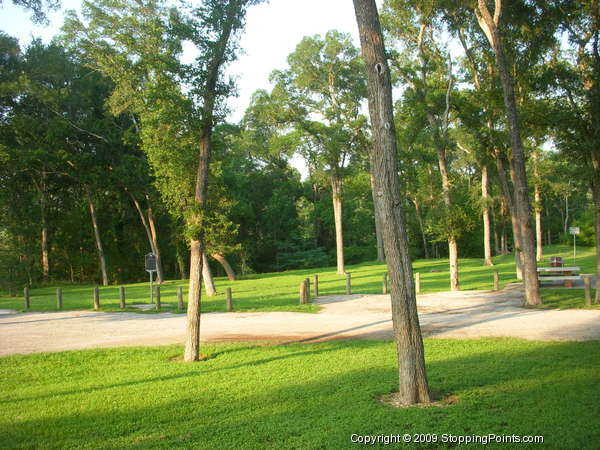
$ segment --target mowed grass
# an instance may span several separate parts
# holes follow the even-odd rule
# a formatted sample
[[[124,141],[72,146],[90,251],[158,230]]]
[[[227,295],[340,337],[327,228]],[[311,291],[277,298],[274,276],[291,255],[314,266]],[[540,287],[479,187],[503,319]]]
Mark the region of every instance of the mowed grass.
[[[235,311],[282,311],[315,312],[319,309],[314,305],[299,305],[299,284],[307,277],[312,281],[315,274],[319,276],[319,295],[345,294],[345,276],[335,274],[335,267],[323,268],[251,275],[242,280],[230,281],[225,278],[215,278],[218,294],[210,298],[203,293],[202,306],[204,312],[225,311],[225,289],[230,287],[233,292]],[[460,259],[460,285],[463,290],[492,289],[493,271],[500,271],[501,286],[517,281],[514,270],[514,256],[508,255],[494,258],[495,267],[483,266],[483,259]],[[413,265],[415,271],[421,273],[421,293],[429,293],[449,290],[448,259],[416,260]],[[382,293],[382,278],[386,268],[382,263],[370,262],[346,267],[352,275],[352,293],[377,294]],[[94,285],[63,285],[63,310],[88,309],[92,308],[92,294]],[[56,311],[56,287],[45,287],[31,290],[31,311]],[[161,287],[161,297],[163,309],[176,312],[176,297],[177,287],[183,287],[184,302],[187,298],[187,281],[166,281]],[[549,298],[558,307],[583,307],[583,293],[580,289],[557,294],[555,289],[548,288]],[[149,283],[126,284],[127,304],[148,304],[150,300]],[[101,311],[119,311],[119,286],[100,287]],[[596,258],[594,248],[579,247],[576,263],[584,273],[594,273]],[[552,246],[544,248],[547,262],[541,264],[548,265],[549,256],[563,256],[568,265],[572,264],[572,249],[567,246]],[[20,293],[18,297],[0,296],[0,308],[23,310],[23,300]],[[128,311],[140,311],[128,307]],[[545,297],[546,289],[542,291]]]
[[[272,346],[257,344],[204,345],[203,351],[210,359],[189,365],[180,361],[182,347],[126,348],[6,357],[0,359],[0,407],[0,448],[244,448],[352,448],[351,434],[363,435],[428,433],[462,435],[542,435],[544,444],[496,444],[490,448],[598,448],[600,429],[596,423],[600,414],[600,342],[535,342],[512,339],[452,340],[430,339],[425,341],[428,374],[432,390],[453,396],[454,403],[428,408],[395,409],[378,402],[380,396],[398,389],[394,344],[388,341],[335,341],[323,343]],[[420,444],[414,448],[438,448],[456,445]]]

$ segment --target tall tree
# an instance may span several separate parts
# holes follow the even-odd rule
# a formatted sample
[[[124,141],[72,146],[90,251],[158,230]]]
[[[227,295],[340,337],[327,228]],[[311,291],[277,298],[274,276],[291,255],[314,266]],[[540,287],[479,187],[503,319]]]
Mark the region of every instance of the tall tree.
[[[330,181],[335,229],[337,274],[345,273],[343,225],[343,183],[347,161],[352,153],[365,148],[363,129],[366,121],[360,112],[360,101],[364,98],[365,92],[361,61],[349,35],[332,30],[325,35],[324,39],[317,36],[305,37],[288,58],[289,70],[273,72],[272,77],[277,83],[271,95],[255,96],[254,107],[274,116],[273,120],[279,123],[283,132],[289,131],[291,125],[294,131],[288,135],[299,141],[296,147],[314,169],[326,169]],[[281,110],[272,106],[280,104]],[[270,107],[263,103],[271,103]]]
[[[487,38],[494,52],[503,90],[508,126],[511,139],[512,155],[512,162],[514,169],[513,183],[515,187],[515,207],[519,224],[523,258],[523,270],[526,300],[529,305],[542,304],[537,278],[537,265],[535,255],[534,233],[531,224],[531,213],[529,201],[529,196],[525,165],[525,156],[521,136],[521,129],[518,110],[513,81],[505,56],[503,44],[499,28],[502,10],[502,0],[495,0],[495,6],[493,16],[489,10],[485,0],[478,0],[475,13],[480,26]]]
[[[430,396],[425,367],[423,345],[416,305],[412,269],[404,223],[398,171],[398,161],[392,101],[392,91],[390,73],[377,8],[374,0],[353,0],[358,25],[363,56],[367,69],[369,109],[373,133],[372,165],[374,174],[377,199],[375,206],[380,214],[387,264],[390,275],[392,314],[399,369],[399,400],[405,405],[430,402]]]

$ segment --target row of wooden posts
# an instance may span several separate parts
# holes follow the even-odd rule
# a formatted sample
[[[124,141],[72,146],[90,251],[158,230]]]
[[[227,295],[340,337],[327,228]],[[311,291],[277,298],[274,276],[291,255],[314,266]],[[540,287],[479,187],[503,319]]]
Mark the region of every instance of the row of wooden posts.
[[[308,277],[300,283],[300,304],[307,304],[310,300],[310,281]],[[592,300],[591,277],[587,276],[584,276],[585,306],[592,306]],[[493,271],[493,291],[500,291],[500,276],[498,271]],[[415,291],[418,295],[421,291],[421,272],[415,272]],[[389,294],[388,283],[388,273],[384,273],[382,283],[382,294]],[[352,295],[351,278],[351,274],[346,272],[346,295]],[[315,298],[319,296],[319,284],[318,275],[314,275],[313,282],[314,294]]]
[[[93,309],[97,311],[100,309],[100,290],[98,286],[93,289]],[[154,297],[156,310],[161,310],[161,293],[160,286],[154,286]],[[226,288],[226,305],[227,311],[233,311],[233,301],[231,288]],[[181,312],[184,308],[183,295],[183,291],[181,287],[177,287],[177,309]],[[124,286],[120,286],[119,289],[120,305],[120,309],[126,309],[126,291]],[[56,291],[57,310],[62,310],[63,306],[63,301],[62,288],[58,287]],[[29,311],[31,304],[31,300],[28,286],[24,290],[24,309]]]
[[[310,290],[310,279],[307,278],[300,283],[300,304],[309,304],[311,295]],[[592,299],[591,278],[584,275],[585,305],[592,306]],[[232,288],[226,288],[226,308],[230,313],[234,309],[233,305]],[[94,310],[100,310],[100,292],[98,286],[93,289],[93,306]],[[154,286],[154,296],[156,304],[156,310],[161,310],[161,295],[160,286]],[[182,287],[177,287],[177,309],[181,312],[184,308]],[[125,286],[119,286],[120,304],[120,309],[126,309],[126,303]],[[498,271],[493,271],[493,289],[496,291],[500,290],[500,277]],[[24,287],[24,306],[25,310],[30,310],[30,302],[29,287]],[[62,290],[59,286],[56,291],[57,309],[61,310],[63,306]],[[415,291],[418,295],[421,291],[421,276],[420,272],[415,272]],[[351,274],[346,271],[346,295],[352,295]],[[388,273],[384,273],[382,283],[382,294],[389,294],[388,281]],[[313,275],[313,283],[314,297],[319,297],[319,282],[318,275]]]

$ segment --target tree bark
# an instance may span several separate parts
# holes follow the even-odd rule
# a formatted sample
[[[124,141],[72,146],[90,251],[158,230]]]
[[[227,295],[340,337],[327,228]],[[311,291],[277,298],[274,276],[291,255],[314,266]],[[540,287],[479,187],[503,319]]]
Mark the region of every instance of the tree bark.
[[[84,188],[88,202],[90,212],[91,216],[92,222],[96,245],[98,251],[98,255],[99,259],[101,272],[102,276],[102,282],[103,286],[108,286],[108,278],[107,273],[105,256],[101,239],[96,214],[95,207],[92,200],[90,189],[88,185],[84,185]]]
[[[381,227],[380,218],[375,207],[374,208],[375,231],[376,235],[377,255],[377,261],[381,262],[385,262],[385,253],[383,244],[383,240],[381,231]],[[371,169],[370,173],[371,189],[372,193],[373,203],[375,205],[376,198],[375,193],[375,183],[373,174]],[[427,249],[424,250],[427,252]]]
[[[208,259],[205,253],[202,254],[203,263],[202,276],[204,284],[205,290],[207,296],[214,296],[217,292],[215,286],[214,281],[210,267],[208,261]]]
[[[525,165],[525,157],[522,143],[517,105],[514,90],[513,81],[507,67],[502,43],[498,28],[501,12],[501,0],[495,0],[495,7],[494,16],[492,17],[487,7],[486,0],[478,0],[478,11],[477,18],[480,25],[487,37],[494,52],[500,75],[509,131],[511,137],[512,155],[512,160],[515,170],[515,206],[519,223],[522,251],[522,257],[526,302],[530,305],[537,305],[542,303],[539,289],[535,254],[534,237],[531,223],[529,197]]]
[[[488,167],[484,163],[481,168],[482,173],[481,177],[482,183],[481,187],[482,189],[482,214],[484,229],[484,265],[493,267],[491,243],[491,225],[489,207],[489,186]]]
[[[214,253],[210,256],[220,263],[225,271],[229,280],[231,281],[235,281],[236,279],[236,275],[230,264],[229,264],[224,255],[218,253]]]
[[[332,167],[331,177],[332,191],[332,196],[334,215],[336,242],[337,274],[345,274],[344,253],[343,230],[342,190],[343,182],[337,167]]]
[[[406,405],[431,402],[424,359],[424,350],[417,312],[415,290],[407,237],[404,223],[399,181],[390,74],[375,0],[353,0],[359,31],[363,57],[367,68],[369,109],[373,133],[373,148],[371,158],[371,165],[375,179],[376,197],[375,205],[380,216],[388,270],[390,275],[392,316],[399,368],[399,401]]]

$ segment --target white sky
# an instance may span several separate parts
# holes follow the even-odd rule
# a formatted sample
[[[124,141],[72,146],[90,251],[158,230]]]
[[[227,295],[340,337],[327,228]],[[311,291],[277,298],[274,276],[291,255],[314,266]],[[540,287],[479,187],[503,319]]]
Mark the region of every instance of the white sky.
[[[351,0],[271,0],[270,2],[251,7],[248,12],[246,29],[240,41],[243,51],[239,58],[228,70],[231,75],[237,76],[239,96],[228,101],[231,111],[228,120],[236,123],[241,119],[254,91],[258,89],[271,89],[268,78],[272,70],[285,68],[287,57],[304,36],[317,34],[322,35],[332,29],[351,33],[357,46],[359,45],[358,31]],[[45,42],[49,42],[62,26],[64,11],[70,9],[80,10],[81,0],[62,0],[63,10],[49,14],[50,23],[48,27],[36,26],[31,23],[30,13],[12,5],[11,0],[4,0],[0,10],[0,30],[11,36],[18,38],[22,46],[26,46],[33,38],[40,38]],[[305,166],[301,160],[294,158],[291,163],[305,176],[306,172]]]
[[[287,57],[304,36],[317,34],[324,35],[328,30],[335,29],[352,34],[358,47],[358,32],[351,0],[271,0],[270,2],[251,7],[248,12],[246,28],[241,40],[241,44],[244,51],[239,58],[229,69],[229,73],[238,77],[239,97],[231,99],[230,104],[232,112],[228,119],[236,123],[241,119],[253,92],[262,88],[269,89],[268,76],[272,70],[285,68]],[[81,0],[63,0],[63,10],[49,15],[51,23],[49,27],[34,26],[30,20],[30,13],[12,5],[11,0],[4,0],[0,12],[0,29],[7,34],[18,38],[22,46],[26,45],[36,36],[47,42],[58,32],[63,22],[63,11],[68,9],[80,9]]]

